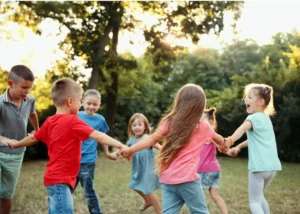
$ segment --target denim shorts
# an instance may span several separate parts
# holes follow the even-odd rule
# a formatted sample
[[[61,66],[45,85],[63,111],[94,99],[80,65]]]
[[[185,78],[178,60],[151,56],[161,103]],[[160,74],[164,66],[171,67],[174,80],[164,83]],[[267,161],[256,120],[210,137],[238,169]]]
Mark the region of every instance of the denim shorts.
[[[46,186],[46,187],[48,194],[48,202],[49,206],[48,210],[48,214],[74,214],[73,207],[73,200],[70,187],[66,184],[53,184],[55,185]]]
[[[24,153],[12,154],[0,152],[0,198],[3,199],[12,199],[12,198],[14,194],[17,182],[19,176],[22,163],[23,159]]]
[[[220,184],[221,172],[207,172],[203,173],[198,173],[200,176],[202,187],[204,189],[209,189],[211,188],[218,189]]]

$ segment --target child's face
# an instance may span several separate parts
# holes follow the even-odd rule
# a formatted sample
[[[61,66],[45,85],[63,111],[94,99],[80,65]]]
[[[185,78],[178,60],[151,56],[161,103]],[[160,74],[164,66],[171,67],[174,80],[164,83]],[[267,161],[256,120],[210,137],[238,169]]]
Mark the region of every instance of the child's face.
[[[262,98],[260,98],[256,93],[258,92],[254,89],[253,89],[249,91],[244,100],[246,106],[246,110],[248,114],[252,114],[263,110],[263,103],[264,103]]]
[[[83,101],[83,106],[84,110],[87,115],[94,115],[98,110],[100,106],[101,102],[101,101],[97,96],[89,95],[85,97]]]
[[[80,108],[82,104],[82,96],[80,92],[80,95],[76,96],[72,98],[71,107],[71,112],[69,113],[77,115]]]
[[[132,132],[133,132],[136,137],[140,137],[144,135],[145,129],[145,125],[143,121],[141,119],[137,118],[138,119],[135,119],[131,125]]]
[[[33,82],[27,80],[21,79],[17,82],[16,82],[12,80],[8,80],[9,88],[9,94],[13,100],[14,99],[21,100],[25,98],[30,91],[33,85]]]

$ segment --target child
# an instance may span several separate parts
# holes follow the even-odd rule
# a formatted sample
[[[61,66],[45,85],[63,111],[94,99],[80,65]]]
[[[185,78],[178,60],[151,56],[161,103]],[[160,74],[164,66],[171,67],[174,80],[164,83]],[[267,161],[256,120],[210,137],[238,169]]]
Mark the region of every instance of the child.
[[[220,182],[221,174],[221,169],[218,161],[216,157],[217,153],[217,146],[213,142],[209,141],[204,144],[200,153],[200,160],[197,169],[198,174],[200,175],[202,187],[205,189],[208,189],[211,197],[217,204],[222,214],[227,214],[228,212],[226,204],[219,194],[218,190]],[[217,123],[215,115],[216,108],[211,108],[205,110],[201,120],[209,123],[216,132],[217,127]]]
[[[20,141],[7,144],[11,148],[17,148],[32,145],[40,141],[44,142],[48,148],[49,161],[46,167],[46,171],[44,177],[44,184],[46,187],[48,193],[49,213],[56,213],[73,214],[73,200],[71,192],[75,185],[77,176],[80,168],[81,150],[81,142],[91,138],[100,143],[119,148],[127,147],[126,146],[103,133],[95,130],[82,121],[77,115],[81,105],[82,95],[82,90],[79,84],[68,78],[62,78],[53,83],[51,90],[51,97],[57,110],[55,115],[48,117],[39,130],[33,135],[27,137]]]
[[[163,117],[156,131],[147,138],[127,149],[124,148],[119,154],[130,158],[132,154],[145,148],[148,148],[154,145],[162,139],[164,140],[161,150],[156,159],[157,163],[157,171],[160,176],[159,180],[162,186],[163,196],[163,213],[168,214],[178,213],[185,202],[191,213],[208,213],[204,195],[201,187],[201,183],[196,168],[199,161],[199,155],[202,145],[206,142],[213,140],[218,144],[222,145],[222,150],[226,150],[230,146],[224,143],[223,137],[215,133],[211,127],[206,122],[200,122],[201,117],[205,108],[206,100],[205,94],[203,90],[200,86],[193,84],[187,84],[182,87],[178,91],[170,111]]]
[[[248,84],[245,89],[245,100],[246,110],[249,115],[241,126],[236,130],[232,136],[225,140],[233,143],[242,137],[242,136],[246,131],[248,140],[240,144],[234,148],[235,152],[235,156],[241,149],[248,146],[249,160],[248,166],[249,172],[249,200],[251,212],[254,214],[266,213],[264,214],[270,213],[269,206],[263,194],[264,191],[269,185],[275,176],[277,171],[282,170],[280,161],[278,157],[277,150],[276,141],[272,123],[269,116],[274,115],[275,111],[273,104],[273,89],[271,86],[263,84]]]
[[[35,110],[36,101],[29,93],[33,85],[34,79],[34,75],[30,69],[23,65],[16,65],[11,68],[8,77],[8,83],[9,87],[0,97],[0,214],[7,214],[11,212],[12,200],[19,175],[24,154],[25,148],[8,149],[5,145],[11,141],[9,139],[20,140],[27,136],[27,126],[28,118],[36,132],[39,128],[38,117]]]
[[[84,192],[84,196],[86,201],[88,205],[89,212],[92,214],[101,214],[102,212],[100,208],[98,198],[95,192],[94,187],[94,175],[95,165],[97,158],[97,148],[98,142],[92,139],[93,138],[89,138],[83,142],[81,152],[81,159],[80,170],[75,184],[74,191],[78,184],[80,182]],[[89,89],[84,93],[83,100],[83,105],[84,111],[80,111],[77,116],[81,119],[94,129],[101,132],[106,133],[109,129],[104,117],[96,113],[100,107],[101,101],[101,96],[98,91],[93,89]],[[109,153],[107,145],[102,145],[104,151],[107,157],[111,159],[116,159]]]
[[[128,187],[136,191],[144,200],[144,205],[139,210],[143,211],[152,206],[154,207],[156,213],[161,213],[161,209],[160,204],[154,192],[154,191],[160,187],[158,180],[158,176],[155,174],[154,159],[154,152],[152,147],[141,150],[133,155],[132,162],[132,175]],[[128,134],[129,138],[128,145],[132,146],[138,142],[148,137],[151,132],[149,123],[147,119],[143,114],[139,113],[135,113],[129,120],[128,130]],[[155,148],[160,149],[161,145],[157,143],[154,146]]]

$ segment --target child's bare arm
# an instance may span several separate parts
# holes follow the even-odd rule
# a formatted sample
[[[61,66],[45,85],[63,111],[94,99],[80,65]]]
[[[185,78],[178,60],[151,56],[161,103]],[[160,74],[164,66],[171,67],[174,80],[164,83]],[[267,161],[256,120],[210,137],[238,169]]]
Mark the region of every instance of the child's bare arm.
[[[105,145],[101,144],[103,151],[106,156],[109,154],[109,149],[107,145]]]
[[[95,131],[92,132],[89,136],[89,137],[93,139],[99,143],[105,145],[114,147],[120,149],[124,147],[128,147],[127,146],[118,141],[113,138],[112,138],[106,134],[95,130]]]
[[[33,127],[36,132],[39,128],[39,125],[38,116],[36,112],[32,113],[29,115],[29,120]]]
[[[8,143],[13,142],[11,141],[15,141],[15,140],[7,138],[3,136],[0,136],[0,144],[1,146],[5,145],[3,146],[8,146]]]
[[[106,145],[101,144],[103,145],[101,145],[103,149],[103,153],[104,152],[106,157],[111,160],[117,160],[117,153],[116,152],[110,153],[109,151],[109,147]]]
[[[122,149],[119,152],[120,155],[125,157],[128,158],[130,157],[136,152],[144,149],[153,146],[162,139],[163,135],[160,130],[155,131],[155,132],[145,139],[139,142],[128,148]]]
[[[249,121],[245,121],[233,134],[231,137],[232,137],[233,142],[235,142],[242,137],[244,133],[252,128],[252,123]]]
[[[28,146],[30,146],[35,144],[39,141],[33,136],[35,135],[30,135],[28,136],[23,139],[19,141],[12,141],[7,144],[8,147],[11,148],[18,148]]]
[[[163,147],[158,143],[156,143],[153,147],[157,149],[158,150],[159,150]]]

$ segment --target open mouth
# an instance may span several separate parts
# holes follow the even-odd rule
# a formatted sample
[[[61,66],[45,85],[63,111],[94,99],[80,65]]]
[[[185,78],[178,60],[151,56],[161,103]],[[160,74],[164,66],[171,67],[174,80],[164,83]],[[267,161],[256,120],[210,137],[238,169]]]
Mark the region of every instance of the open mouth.
[[[251,106],[248,104],[246,104],[246,108],[249,108]]]

